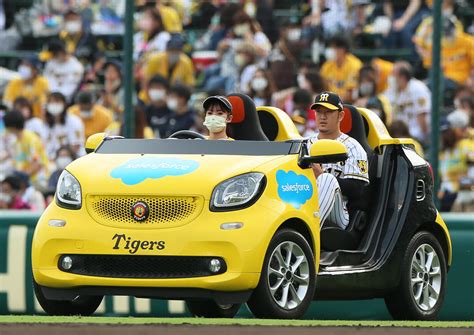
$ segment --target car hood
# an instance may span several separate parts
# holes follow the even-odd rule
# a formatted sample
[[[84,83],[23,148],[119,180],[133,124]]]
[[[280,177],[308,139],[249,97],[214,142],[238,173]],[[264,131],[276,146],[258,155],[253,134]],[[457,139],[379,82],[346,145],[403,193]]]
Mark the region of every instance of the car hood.
[[[221,182],[234,176],[248,172],[255,171],[266,172],[258,170],[259,166],[284,156],[201,155],[191,154],[187,155],[139,154],[102,154],[92,153],[73,162],[66,169],[78,179],[84,196],[88,194],[143,195],[197,195],[209,199],[215,186]]]

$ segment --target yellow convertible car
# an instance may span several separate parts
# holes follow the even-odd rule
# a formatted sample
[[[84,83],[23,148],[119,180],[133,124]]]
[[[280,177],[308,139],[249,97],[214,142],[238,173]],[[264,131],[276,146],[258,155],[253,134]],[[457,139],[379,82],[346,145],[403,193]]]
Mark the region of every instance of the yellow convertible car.
[[[369,110],[347,105],[342,130],[359,141],[368,154],[370,184],[365,191],[364,206],[350,215],[350,223],[346,230],[329,227],[320,229],[316,183],[309,162],[340,162],[348,158],[345,146],[337,141],[321,140],[310,146],[308,139],[300,137],[290,118],[281,110],[271,107],[256,107],[246,95],[235,94],[228,97],[233,105],[233,122],[229,127],[234,141],[208,141],[195,132],[183,131],[161,140],[127,139],[96,134],[87,139],[86,148],[89,154],[71,163],[60,176],[54,201],[41,216],[34,233],[32,259],[35,293],[41,306],[50,315],[93,314],[105,295],[124,295],[162,299],[183,299],[192,315],[207,317],[233,317],[244,302],[257,318],[300,318],[314,299],[355,299],[384,298],[391,315],[397,319],[435,319],[443,303],[448,269],[451,263],[451,240],[446,226],[433,204],[432,194],[433,182],[428,163],[415,153],[411,140],[392,138],[378,117]]]

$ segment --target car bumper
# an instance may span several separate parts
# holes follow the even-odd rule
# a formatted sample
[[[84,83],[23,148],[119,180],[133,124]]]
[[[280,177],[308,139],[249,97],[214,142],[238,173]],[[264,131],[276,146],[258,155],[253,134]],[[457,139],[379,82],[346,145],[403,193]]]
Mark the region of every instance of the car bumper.
[[[203,294],[213,296],[215,291],[228,292],[244,292],[257,286],[267,246],[274,232],[282,221],[278,212],[256,204],[249,208],[239,211],[215,213],[206,209],[193,221],[183,226],[161,229],[140,229],[111,227],[99,224],[89,216],[86,209],[74,210],[63,209],[52,203],[39,220],[33,241],[32,254],[33,275],[39,285],[46,288],[68,290],[96,290],[102,286],[104,294],[108,294],[106,288],[115,288],[124,294],[140,296],[150,296],[151,289],[146,294],[136,288],[154,288],[175,288],[173,296],[159,296],[163,298],[183,298],[188,294],[187,289],[198,290],[190,296]],[[226,271],[219,274],[186,278],[119,278],[71,273],[60,269],[58,265],[61,256],[69,254],[76,255],[196,256],[219,257],[225,261]],[[230,230],[221,230],[221,224],[230,222],[242,222],[243,228]],[[51,220],[66,220],[64,227],[55,227],[48,224]],[[117,244],[116,235],[124,236]],[[162,240],[164,247],[160,249],[157,244]],[[155,243],[151,251],[149,247],[150,241]],[[147,240],[146,248],[141,248]],[[128,248],[126,243],[129,238]]]

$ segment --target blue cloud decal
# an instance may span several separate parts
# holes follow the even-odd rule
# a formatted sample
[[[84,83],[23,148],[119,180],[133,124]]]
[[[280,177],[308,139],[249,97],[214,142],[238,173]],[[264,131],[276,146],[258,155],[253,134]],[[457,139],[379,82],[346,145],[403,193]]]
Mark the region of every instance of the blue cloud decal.
[[[167,176],[178,176],[187,174],[192,172],[199,167],[199,163],[192,160],[186,160],[175,158],[140,157],[135,159],[130,160],[111,171],[110,176],[114,178],[120,178],[122,182],[128,185],[135,185],[142,182],[148,178],[155,179],[161,178]]]
[[[294,208],[298,209],[312,197],[313,193],[313,187],[310,181],[307,177],[303,175],[299,175],[292,171],[286,172],[282,170],[277,170],[276,177],[278,185],[278,194],[281,199],[285,202],[291,204]]]

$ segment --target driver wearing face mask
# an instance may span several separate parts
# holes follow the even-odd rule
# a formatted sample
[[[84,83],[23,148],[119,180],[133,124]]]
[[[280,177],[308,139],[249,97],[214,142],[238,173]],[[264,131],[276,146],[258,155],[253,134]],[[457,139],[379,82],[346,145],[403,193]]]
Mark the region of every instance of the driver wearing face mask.
[[[230,102],[226,97],[218,95],[219,96],[211,96],[204,100],[203,107],[205,114],[204,126],[209,130],[209,135],[207,138],[210,140],[232,140],[232,138],[228,137],[226,132],[227,124],[231,122],[232,118],[232,106]]]

